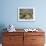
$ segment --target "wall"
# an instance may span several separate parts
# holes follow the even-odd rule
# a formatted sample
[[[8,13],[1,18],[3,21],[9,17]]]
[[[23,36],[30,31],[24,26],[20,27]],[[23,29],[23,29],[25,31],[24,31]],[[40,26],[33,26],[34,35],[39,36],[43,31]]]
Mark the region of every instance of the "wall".
[[[0,0],[0,30],[1,32],[3,28],[9,26],[7,25],[12,24],[17,28],[22,28],[20,29],[26,28],[30,28],[28,27],[32,28],[30,27],[34,28],[41,27],[43,30],[44,28],[45,33],[46,31],[46,0]],[[36,21],[32,22],[18,22],[17,19],[17,8],[19,7],[34,7],[35,9],[35,11],[36,15],[35,13],[36,17]]]
[[[0,5],[1,3],[0,8],[1,8],[0,11],[1,9],[0,20],[0,26],[2,23],[3,27],[5,25],[6,26],[10,24],[12,24],[17,28],[27,28],[31,27],[29,28],[33,27],[33,28],[41,26],[40,27],[46,28],[46,7],[45,3],[46,5],[46,0],[0,0]],[[35,13],[36,17],[36,20],[33,22],[18,22],[17,19],[17,8],[20,7],[34,7],[35,9],[36,15]]]

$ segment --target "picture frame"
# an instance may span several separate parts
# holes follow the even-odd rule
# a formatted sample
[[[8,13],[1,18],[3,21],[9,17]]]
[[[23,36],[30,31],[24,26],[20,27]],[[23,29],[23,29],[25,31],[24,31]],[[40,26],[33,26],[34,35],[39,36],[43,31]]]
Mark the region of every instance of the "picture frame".
[[[29,7],[19,7],[18,10],[18,21],[35,21],[35,8]]]

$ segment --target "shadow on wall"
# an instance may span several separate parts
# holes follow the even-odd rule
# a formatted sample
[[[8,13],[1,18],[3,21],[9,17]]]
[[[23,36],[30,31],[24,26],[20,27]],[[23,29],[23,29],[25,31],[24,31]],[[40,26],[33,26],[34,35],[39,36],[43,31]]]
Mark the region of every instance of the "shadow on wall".
[[[2,36],[4,35],[1,33],[7,31],[3,29],[7,27],[3,24],[0,24],[0,43],[2,43]]]

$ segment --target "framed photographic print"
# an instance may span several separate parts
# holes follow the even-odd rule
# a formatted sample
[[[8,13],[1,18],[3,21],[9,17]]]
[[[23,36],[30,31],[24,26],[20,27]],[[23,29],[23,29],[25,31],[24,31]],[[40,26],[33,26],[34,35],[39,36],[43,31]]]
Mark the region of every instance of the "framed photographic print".
[[[18,10],[18,21],[35,21],[35,8],[29,7],[19,7]]]

